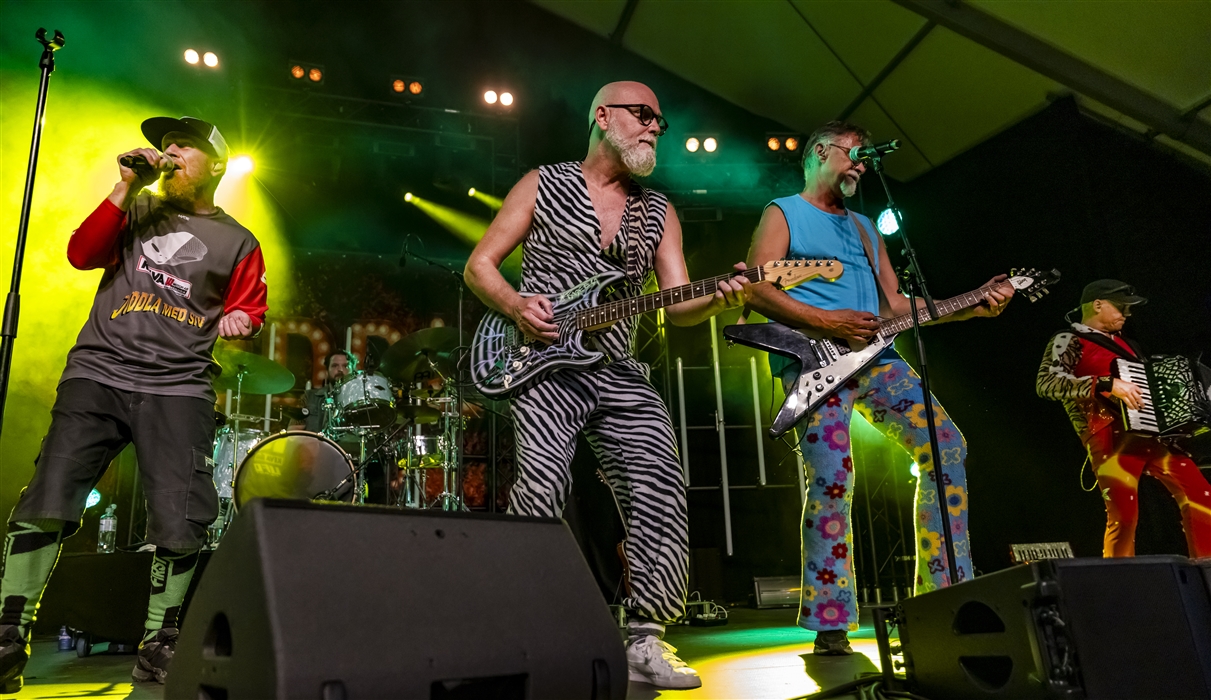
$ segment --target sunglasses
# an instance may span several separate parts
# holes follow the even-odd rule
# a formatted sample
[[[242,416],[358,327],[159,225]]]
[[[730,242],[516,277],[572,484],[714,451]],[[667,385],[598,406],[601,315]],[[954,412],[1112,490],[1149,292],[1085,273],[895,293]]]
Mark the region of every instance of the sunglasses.
[[[649,105],[643,104],[609,104],[603,106],[609,108],[619,108],[626,109],[632,113],[640,122],[644,126],[650,125],[654,119],[660,128],[656,136],[661,136],[665,134],[670,126],[662,115],[656,113]]]

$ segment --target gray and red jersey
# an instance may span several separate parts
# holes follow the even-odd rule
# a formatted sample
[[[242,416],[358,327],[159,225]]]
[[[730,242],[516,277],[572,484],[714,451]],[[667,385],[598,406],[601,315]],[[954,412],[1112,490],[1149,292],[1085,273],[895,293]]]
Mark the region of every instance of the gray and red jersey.
[[[239,310],[246,312],[258,330],[268,309],[264,262],[259,245],[253,234],[221,210],[207,216],[185,212],[144,190],[126,213],[106,199],[83,223],[68,243],[68,259],[76,269],[105,269],[89,315],[68,358],[61,380],[84,378],[123,390],[170,396],[189,396],[215,400],[211,382],[220,370],[211,355],[221,316]]]

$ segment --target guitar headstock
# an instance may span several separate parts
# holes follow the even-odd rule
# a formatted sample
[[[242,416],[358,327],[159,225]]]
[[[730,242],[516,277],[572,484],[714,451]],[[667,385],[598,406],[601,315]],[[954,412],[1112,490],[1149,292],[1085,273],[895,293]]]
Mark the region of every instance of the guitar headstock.
[[[1041,272],[1033,268],[1025,269],[1015,269],[1011,270],[1011,275],[1007,281],[1020,293],[1032,302],[1036,301],[1049,293],[1049,287],[1058,282],[1061,276],[1058,270],[1043,271]]]
[[[816,277],[821,277],[831,281],[839,277],[843,272],[843,265],[840,261],[833,259],[784,259],[769,262],[761,267],[762,275],[760,279],[772,282],[781,289],[788,289],[808,281]]]

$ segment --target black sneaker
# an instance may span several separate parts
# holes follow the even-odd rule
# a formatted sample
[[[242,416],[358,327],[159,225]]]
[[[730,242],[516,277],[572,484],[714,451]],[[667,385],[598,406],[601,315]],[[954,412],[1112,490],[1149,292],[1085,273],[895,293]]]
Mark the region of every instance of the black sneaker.
[[[137,682],[145,682],[154,681],[163,685],[173,657],[178,636],[178,630],[174,628],[159,629],[153,639],[143,641],[139,646],[136,666],[132,672],[132,678]]]
[[[813,653],[817,655],[850,655],[854,653],[849,643],[846,630],[830,630],[817,632]]]
[[[23,671],[29,659],[30,649],[28,642],[22,637],[20,627],[16,625],[6,624],[0,626],[0,694],[11,694],[19,692],[23,686]]]

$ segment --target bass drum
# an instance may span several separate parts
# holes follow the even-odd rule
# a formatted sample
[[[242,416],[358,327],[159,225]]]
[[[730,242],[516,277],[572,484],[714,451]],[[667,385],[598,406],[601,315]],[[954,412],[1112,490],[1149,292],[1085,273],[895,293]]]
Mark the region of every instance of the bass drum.
[[[316,500],[323,495],[325,501],[352,503],[356,501],[356,482],[352,460],[335,442],[322,435],[305,431],[285,431],[268,437],[254,446],[236,471],[234,482],[234,503],[237,511],[251,500],[257,498],[275,498],[305,500]]]

